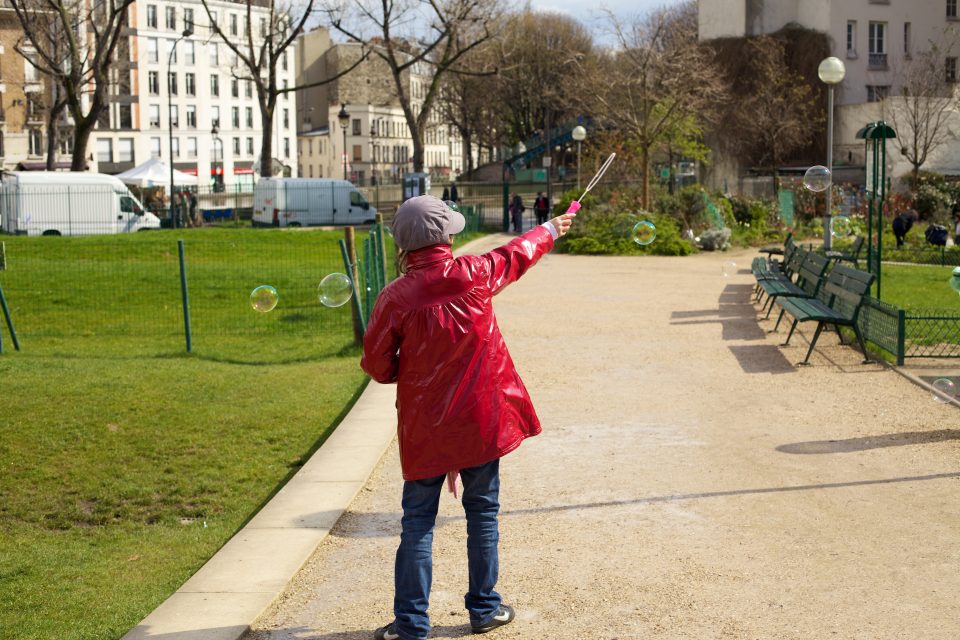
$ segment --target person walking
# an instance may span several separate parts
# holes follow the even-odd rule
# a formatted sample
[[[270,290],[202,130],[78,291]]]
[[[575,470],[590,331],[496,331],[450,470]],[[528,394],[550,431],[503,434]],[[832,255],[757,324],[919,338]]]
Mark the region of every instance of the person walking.
[[[449,187],[444,187],[443,192],[442,190],[441,200],[445,201],[449,201],[450,199],[450,192],[448,188]]]
[[[365,333],[361,366],[377,383],[397,385],[398,436],[403,480],[401,534],[396,554],[394,580],[394,620],[374,632],[374,640],[424,640],[431,630],[428,611],[432,574],[432,539],[440,496],[445,483],[457,495],[458,474],[463,486],[462,504],[467,522],[468,587],[464,600],[473,633],[484,633],[514,621],[515,612],[495,590],[499,569],[498,547],[499,473],[500,458],[519,447],[524,439],[539,434],[541,427],[528,393],[518,375],[497,324],[491,298],[519,278],[553,247],[555,239],[567,233],[575,213],[559,216],[485,255],[452,257],[451,237],[465,228],[465,217],[433,196],[417,196],[400,205],[392,224],[403,276],[390,283],[378,297]]]
[[[519,234],[522,233],[522,216],[525,210],[522,199],[519,193],[514,193],[510,201],[509,208],[513,225],[514,231]]]
[[[455,182],[452,182],[450,189],[450,200],[458,204],[460,203],[459,193],[458,192],[458,188]]]
[[[537,196],[534,203],[534,209],[537,221],[537,224],[541,224],[547,221],[550,207],[549,200],[542,192],[537,192]]]

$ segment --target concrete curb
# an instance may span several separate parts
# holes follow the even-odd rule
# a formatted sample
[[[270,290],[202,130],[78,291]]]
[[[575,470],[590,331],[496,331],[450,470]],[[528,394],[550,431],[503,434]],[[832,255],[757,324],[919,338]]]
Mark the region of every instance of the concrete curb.
[[[249,630],[250,626],[279,595],[313,553],[356,496],[396,435],[395,386],[371,382],[333,433],[293,478],[232,538],[178,590],[124,636],[122,640],[238,640]],[[458,249],[457,254],[468,252],[475,246],[491,242],[489,237],[482,237]]]

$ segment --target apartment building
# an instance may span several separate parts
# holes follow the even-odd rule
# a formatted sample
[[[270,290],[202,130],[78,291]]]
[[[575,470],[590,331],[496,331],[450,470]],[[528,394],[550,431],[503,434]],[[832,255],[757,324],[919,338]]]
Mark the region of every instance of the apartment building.
[[[236,78],[246,74],[236,56],[216,34],[202,4],[197,0],[171,1],[138,1],[130,10],[131,35],[120,42],[112,96],[92,137],[91,152],[95,171],[118,173],[156,157],[185,172],[200,176],[200,185],[220,183],[241,186],[252,184],[258,171],[263,128],[254,82]],[[279,96],[272,125],[274,169],[296,177],[296,94],[292,92]],[[230,38],[246,41],[245,4],[224,1],[210,4],[215,20]],[[280,87],[294,87],[296,47],[289,48],[278,67]],[[263,34],[268,20],[268,6],[254,6],[252,26]]]
[[[363,185],[399,182],[404,173],[412,171],[413,142],[405,116],[397,98],[395,85],[387,64],[374,55],[348,74],[330,83],[304,90],[297,121],[300,174],[307,177],[347,178]],[[298,42],[297,82],[304,85],[330,78],[355,63],[362,54],[360,43],[333,43],[327,30],[319,28],[301,36]],[[425,170],[440,178],[457,176],[462,170],[462,144],[435,111],[424,134],[425,152]],[[414,112],[419,113],[432,71],[428,65],[420,64],[412,67],[405,77]]]
[[[842,60],[846,68],[845,78],[836,88],[835,146],[834,156],[840,163],[863,164],[863,143],[855,138],[856,133],[865,123],[888,118],[886,110],[892,107],[882,101],[885,97],[900,95],[911,59],[935,45],[943,53],[944,83],[957,84],[960,49],[960,17],[957,0],[725,0],[699,0],[699,34],[702,41],[718,38],[755,36],[774,33],[792,23],[827,34],[832,55]],[[951,139],[929,161],[928,169],[960,174],[960,141],[955,137],[960,128],[960,113],[951,116]],[[896,174],[903,173],[906,168],[895,145],[890,145]]]

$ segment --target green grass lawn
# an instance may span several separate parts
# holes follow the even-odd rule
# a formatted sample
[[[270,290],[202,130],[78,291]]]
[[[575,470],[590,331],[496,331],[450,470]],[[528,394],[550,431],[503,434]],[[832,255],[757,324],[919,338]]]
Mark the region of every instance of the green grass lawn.
[[[360,350],[353,345],[350,306],[329,310],[316,302],[316,285],[326,273],[344,270],[337,245],[341,232],[234,229],[196,229],[100,238],[0,238],[7,246],[7,270],[0,273],[0,281],[10,302],[23,349],[14,353],[4,326],[5,354],[0,356],[0,470],[0,637],[6,639],[118,639],[175,590],[218,549],[301,467],[357,397],[366,379],[358,365]],[[185,239],[195,353],[185,354],[176,239]],[[257,284],[273,284],[280,291],[280,304],[270,315],[253,312],[247,298]],[[458,246],[480,234],[463,235]]]
[[[894,265],[884,264],[881,282],[881,299],[909,311],[924,310],[945,310],[960,316],[960,295],[951,289],[948,283],[952,273],[951,267]]]

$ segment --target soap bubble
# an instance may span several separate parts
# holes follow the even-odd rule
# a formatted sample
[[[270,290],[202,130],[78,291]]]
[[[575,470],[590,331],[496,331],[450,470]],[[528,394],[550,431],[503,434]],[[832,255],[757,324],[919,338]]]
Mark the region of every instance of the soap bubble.
[[[953,398],[956,396],[956,386],[952,380],[947,378],[941,378],[936,380],[932,384],[933,388],[946,396]],[[932,394],[934,400],[941,403],[946,403],[949,401],[942,396],[936,393]]]
[[[657,231],[653,222],[647,220],[643,220],[635,225],[632,230],[632,238],[638,245],[645,246],[650,244],[655,240]]]
[[[324,277],[318,286],[318,298],[321,304],[329,308],[339,307],[347,303],[352,296],[353,292],[352,282],[348,276],[342,273],[333,273]]]
[[[960,295],[960,267],[955,267],[952,273],[952,275],[949,281],[950,287]]]
[[[831,233],[834,237],[843,238],[850,236],[853,231],[853,225],[850,219],[845,216],[838,216],[831,219]]]
[[[829,169],[820,165],[816,165],[809,168],[805,173],[803,179],[803,184],[808,190],[816,192],[822,192],[829,188],[832,183],[832,175]]]
[[[272,311],[277,305],[279,298],[278,292],[274,287],[267,285],[262,285],[255,288],[250,295],[250,303],[253,309],[259,312],[264,313]]]
[[[733,261],[729,261],[724,263],[722,270],[724,277],[728,277],[736,272],[737,268],[737,264]]]

